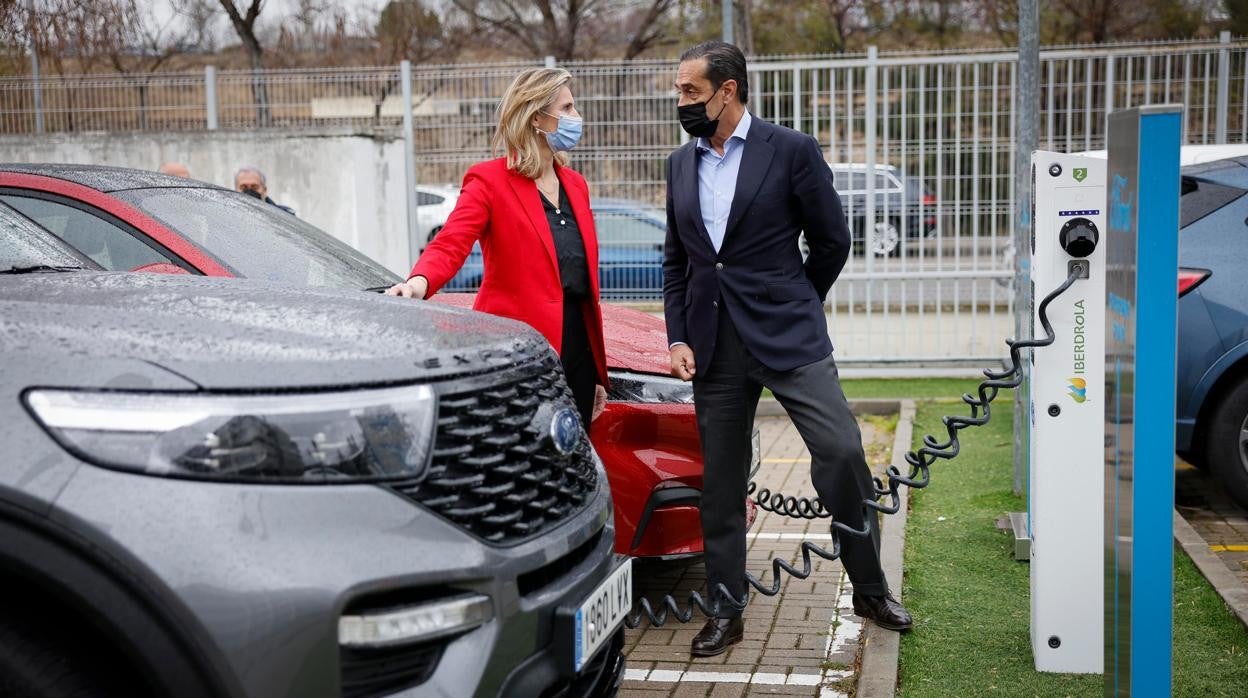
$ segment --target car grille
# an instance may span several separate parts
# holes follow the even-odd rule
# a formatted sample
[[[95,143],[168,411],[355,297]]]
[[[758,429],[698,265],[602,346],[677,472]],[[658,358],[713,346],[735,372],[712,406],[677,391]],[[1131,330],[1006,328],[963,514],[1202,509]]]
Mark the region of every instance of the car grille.
[[[448,640],[444,638],[430,642],[395,647],[366,649],[341,649],[342,698],[371,698],[388,695],[423,683],[428,680],[437,666]]]
[[[551,419],[558,409],[574,406],[557,360],[552,354],[545,360],[522,367],[440,386],[438,430],[431,465],[420,482],[391,485],[398,491],[483,540],[495,544],[516,544],[560,523],[584,508],[597,487],[597,476],[587,437],[583,433],[578,445],[569,456],[558,453],[549,434]]]

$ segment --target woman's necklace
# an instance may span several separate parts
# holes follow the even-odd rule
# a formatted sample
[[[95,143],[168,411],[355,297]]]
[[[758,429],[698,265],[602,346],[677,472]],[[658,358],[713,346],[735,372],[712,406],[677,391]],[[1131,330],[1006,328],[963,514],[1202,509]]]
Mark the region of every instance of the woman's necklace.
[[[538,187],[541,192],[556,208],[556,214],[558,210],[559,203],[558,199],[559,183],[557,178],[552,177],[552,182],[548,184],[539,179],[535,180]]]

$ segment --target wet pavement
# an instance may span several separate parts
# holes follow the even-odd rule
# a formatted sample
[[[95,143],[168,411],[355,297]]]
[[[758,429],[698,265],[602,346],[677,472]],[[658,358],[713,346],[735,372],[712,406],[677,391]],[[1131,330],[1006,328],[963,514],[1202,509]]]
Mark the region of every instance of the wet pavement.
[[[1210,551],[1226,565],[1237,577],[1243,586],[1248,587],[1248,511],[1236,504],[1216,481],[1205,472],[1179,460],[1176,469],[1176,509],[1208,545]]]
[[[863,621],[854,615],[850,602],[852,589],[839,562],[814,558],[814,573],[805,581],[784,575],[779,595],[770,597],[755,593],[745,614],[745,639],[717,657],[690,659],[689,645],[705,620],[699,613],[689,625],[670,622],[660,629],[645,624],[626,633],[627,670],[621,696],[740,696],[753,695],[844,696],[853,695]],[[809,455],[791,422],[785,417],[759,417],[762,465],[756,479],[761,486],[789,494],[814,496],[809,477]],[[770,558],[780,556],[801,567],[799,545],[805,539],[825,547],[831,540],[825,523],[790,519],[761,511],[747,538],[747,568],[766,583],[771,583]],[[705,589],[705,571],[700,559],[682,562],[636,561],[635,594],[656,602],[669,592],[685,603],[689,591]],[[893,440],[892,423],[888,418],[859,418],[869,463],[888,464]]]

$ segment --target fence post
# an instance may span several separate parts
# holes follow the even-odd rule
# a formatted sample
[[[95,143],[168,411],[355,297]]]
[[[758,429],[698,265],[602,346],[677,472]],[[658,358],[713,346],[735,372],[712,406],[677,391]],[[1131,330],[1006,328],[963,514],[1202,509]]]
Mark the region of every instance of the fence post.
[[[544,66],[549,69],[552,69],[556,67],[556,58],[552,55],[546,55],[544,62]]]
[[[415,169],[412,82],[410,60],[403,60],[400,65],[402,91],[403,113],[402,123],[404,147],[404,156],[406,217],[409,246],[409,260],[415,260],[420,251],[420,244],[417,220],[416,175]]]
[[[218,130],[218,106],[216,84],[216,70],[215,66],[205,66],[205,97],[207,130]]]
[[[863,241],[867,272],[873,271],[874,263],[873,243],[875,238],[875,175],[876,160],[877,98],[878,48],[873,45],[868,47],[864,89],[865,111],[864,134],[865,160],[865,179],[866,191]]]
[[[793,128],[798,131],[802,131],[802,98],[801,81],[802,73],[800,68],[793,68],[792,73],[793,85],[792,89],[793,109]]]
[[[1216,144],[1226,144],[1226,138],[1228,115],[1229,75],[1230,68],[1228,47],[1230,40],[1230,31],[1221,31],[1219,37],[1219,44],[1223,46],[1218,51],[1218,69],[1216,105],[1215,140]]]
[[[1015,229],[1012,236],[1014,255],[1014,338],[1021,340],[1031,338],[1032,332],[1029,242],[1033,222],[1031,218],[1032,186],[1031,155],[1039,143],[1039,4],[1038,0],[1019,0],[1019,45],[1015,111],[1016,116],[1015,153]],[[1023,494],[1027,485],[1029,449],[1030,397],[1022,389],[1014,391],[1013,432],[1013,490],[1015,495]],[[1107,93],[1111,91],[1112,68],[1107,83]]]

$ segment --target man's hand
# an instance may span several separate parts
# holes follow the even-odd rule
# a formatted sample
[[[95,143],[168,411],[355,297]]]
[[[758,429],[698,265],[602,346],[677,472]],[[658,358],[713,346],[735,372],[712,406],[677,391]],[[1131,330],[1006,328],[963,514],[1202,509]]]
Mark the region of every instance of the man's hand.
[[[678,344],[670,349],[671,363],[671,371],[672,375],[684,381],[690,381],[694,376],[696,372],[695,360],[693,351],[687,344]]]
[[[428,281],[422,276],[417,276],[406,282],[401,282],[393,286],[385,291],[385,295],[396,296],[421,300],[425,298],[428,288]]]

